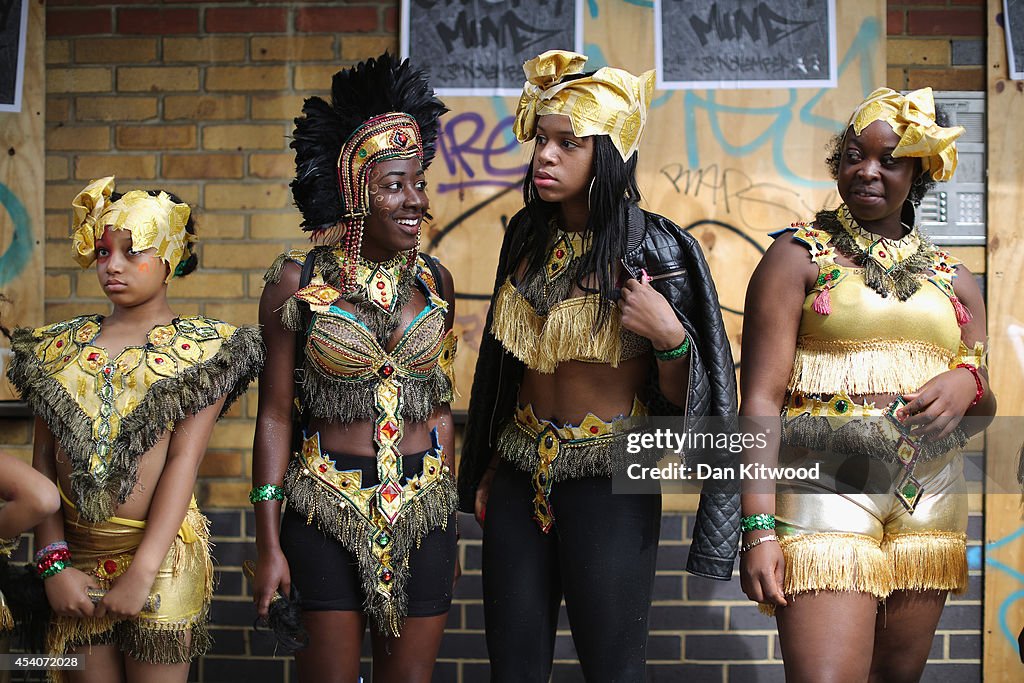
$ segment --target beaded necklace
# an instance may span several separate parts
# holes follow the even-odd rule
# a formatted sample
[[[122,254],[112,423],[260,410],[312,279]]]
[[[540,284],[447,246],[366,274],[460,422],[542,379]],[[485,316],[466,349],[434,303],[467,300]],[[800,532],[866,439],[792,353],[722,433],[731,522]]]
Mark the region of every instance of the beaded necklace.
[[[927,277],[927,272],[933,262],[934,248],[930,241],[920,235],[916,228],[909,228],[909,233],[899,240],[880,237],[861,228],[844,203],[834,211],[822,211],[817,214],[816,221],[819,227],[830,233],[833,245],[842,253],[850,257],[858,266],[863,267],[865,284],[883,297],[894,295],[903,302],[916,292]]]

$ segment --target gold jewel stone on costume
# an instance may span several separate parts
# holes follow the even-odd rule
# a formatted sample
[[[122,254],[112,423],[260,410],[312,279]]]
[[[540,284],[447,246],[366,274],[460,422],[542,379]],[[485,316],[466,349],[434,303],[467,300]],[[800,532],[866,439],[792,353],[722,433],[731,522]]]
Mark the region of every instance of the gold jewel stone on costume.
[[[397,287],[402,272],[407,266],[407,258],[403,255],[399,255],[387,261],[379,263],[368,261],[360,257],[356,267],[356,284],[364,289],[367,299],[388,313],[394,313],[395,305],[398,299],[397,294]]]
[[[556,233],[556,238],[554,244],[549,252],[544,271],[544,277],[548,284],[570,270],[571,265],[585,254],[583,232],[568,232],[558,229]]]
[[[852,238],[858,249],[864,256],[878,264],[885,273],[891,273],[920,251],[922,244],[920,237],[916,229],[908,228],[908,232],[903,238],[896,240],[878,236],[867,231],[859,226],[847,207],[843,205],[837,210],[837,218],[844,231]]]

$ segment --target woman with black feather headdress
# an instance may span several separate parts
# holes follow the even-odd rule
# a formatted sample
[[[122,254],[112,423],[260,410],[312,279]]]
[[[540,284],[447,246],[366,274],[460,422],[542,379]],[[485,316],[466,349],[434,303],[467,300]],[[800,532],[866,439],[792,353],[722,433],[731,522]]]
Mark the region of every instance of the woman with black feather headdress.
[[[280,255],[268,272],[259,314],[271,359],[261,377],[251,499],[256,505],[258,557],[254,592],[259,614],[266,617],[275,591],[297,600],[309,641],[297,656],[299,678],[305,681],[356,681],[361,643],[367,621],[373,637],[374,680],[429,681],[444,627],[456,568],[455,488],[452,476],[453,435],[449,404],[452,396],[454,293],[451,275],[432,258],[419,253],[420,230],[428,209],[424,171],[433,157],[439,117],[447,110],[434,95],[423,73],[387,54],[334,74],[330,103],[318,97],[307,98],[295,128],[296,177],[290,185],[303,225],[318,246]],[[282,520],[279,502],[287,495],[288,505]]]

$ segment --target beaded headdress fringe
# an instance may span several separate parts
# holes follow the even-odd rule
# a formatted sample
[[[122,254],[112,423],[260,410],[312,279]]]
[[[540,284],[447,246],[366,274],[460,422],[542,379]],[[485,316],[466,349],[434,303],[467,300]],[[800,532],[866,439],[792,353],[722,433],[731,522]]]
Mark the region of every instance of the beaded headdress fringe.
[[[880,547],[874,540],[857,534],[825,533],[784,536],[780,541],[785,559],[784,593],[788,597],[810,592],[829,591],[867,593],[884,600],[893,590],[947,590],[961,594],[967,587],[966,541],[963,533],[936,531],[885,536]],[[763,614],[774,615],[774,605],[760,604],[759,609]]]
[[[14,356],[7,375],[32,407],[34,412],[48,424],[55,438],[68,454],[72,465],[71,483],[82,518],[95,523],[108,519],[133,491],[137,482],[140,457],[157,443],[171,424],[196,413],[226,395],[222,414],[246,389],[262,368],[265,352],[259,331],[252,327],[239,327],[229,339],[223,341],[217,353],[208,360],[188,368],[179,375],[155,382],[135,409],[123,418],[119,435],[112,447],[107,476],[100,483],[95,480],[89,468],[93,445],[92,422],[57,380],[46,375],[33,352],[38,341],[30,328],[20,328],[14,332],[12,343]]]
[[[377,591],[377,561],[372,553],[369,540],[377,530],[350,504],[341,505],[341,499],[325,492],[314,476],[303,476],[304,467],[301,458],[292,458],[285,479],[288,504],[310,522],[314,521],[322,532],[341,543],[356,559],[366,601],[364,607],[375,629],[394,637],[399,636],[407,611],[408,596],[405,588],[409,578],[409,554],[434,528],[446,529],[457,502],[457,494],[452,476],[445,472],[434,489],[423,493],[404,506],[402,514],[391,527],[391,555],[393,571],[390,600]]]
[[[803,340],[796,353],[788,389],[812,395],[831,393],[837,387],[844,387],[849,394],[904,393],[916,391],[932,378],[948,369],[953,356],[950,351],[927,343],[910,341],[832,342],[817,342],[813,340]]]

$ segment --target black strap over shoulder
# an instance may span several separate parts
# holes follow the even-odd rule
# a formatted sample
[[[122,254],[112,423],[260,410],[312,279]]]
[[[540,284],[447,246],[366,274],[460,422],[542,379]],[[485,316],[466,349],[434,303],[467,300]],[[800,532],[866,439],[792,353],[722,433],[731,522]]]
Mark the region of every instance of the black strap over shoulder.
[[[438,265],[438,261],[428,254],[420,253],[426,263],[430,271],[436,287],[438,298],[445,299],[444,285],[443,282]]]

